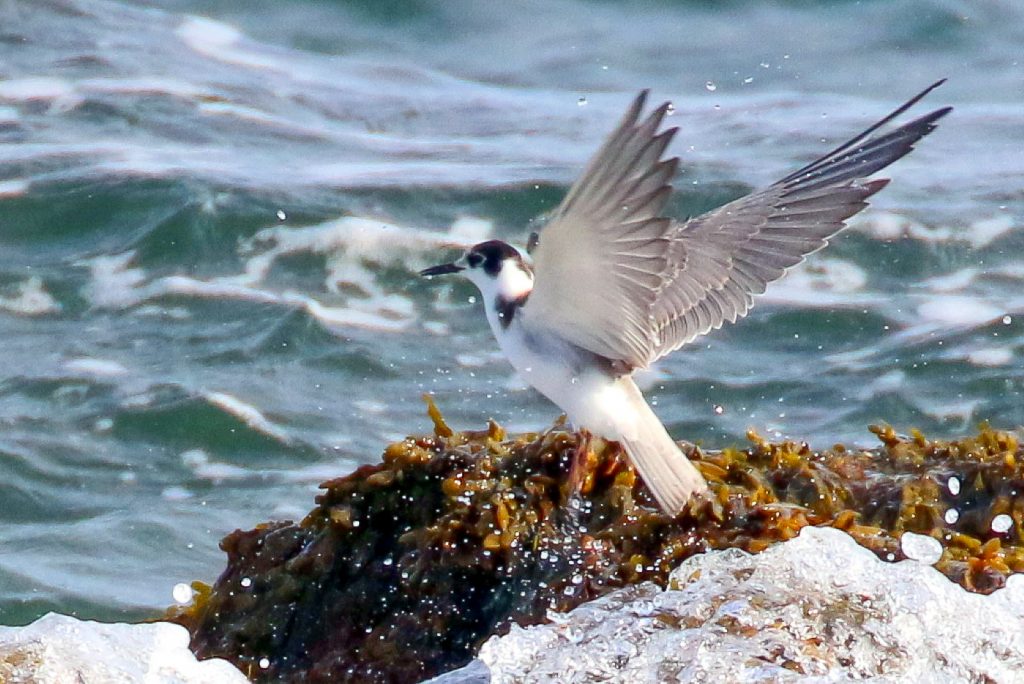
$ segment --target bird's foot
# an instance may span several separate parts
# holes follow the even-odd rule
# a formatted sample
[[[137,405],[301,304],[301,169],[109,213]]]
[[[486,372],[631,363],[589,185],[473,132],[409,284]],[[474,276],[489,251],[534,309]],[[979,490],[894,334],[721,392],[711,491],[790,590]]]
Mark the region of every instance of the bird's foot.
[[[571,501],[579,497],[582,492],[587,474],[587,466],[592,440],[592,435],[587,429],[579,430],[579,439],[576,447],[570,457],[569,470],[566,485],[566,500]]]

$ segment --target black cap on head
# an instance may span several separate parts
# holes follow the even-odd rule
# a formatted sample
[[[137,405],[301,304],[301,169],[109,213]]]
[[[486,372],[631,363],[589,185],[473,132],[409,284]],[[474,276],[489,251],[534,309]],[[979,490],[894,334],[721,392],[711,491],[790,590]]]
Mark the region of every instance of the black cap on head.
[[[474,268],[481,265],[486,273],[493,276],[500,272],[502,262],[507,259],[514,259],[521,264],[522,260],[519,251],[504,241],[496,240],[489,240],[473,246],[467,254],[467,263]]]

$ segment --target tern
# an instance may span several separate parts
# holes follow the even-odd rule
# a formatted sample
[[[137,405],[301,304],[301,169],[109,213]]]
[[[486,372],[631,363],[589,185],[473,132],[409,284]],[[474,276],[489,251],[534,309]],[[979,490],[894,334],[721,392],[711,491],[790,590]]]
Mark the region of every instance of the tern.
[[[940,108],[896,128],[887,126],[945,80],[937,82],[855,137],[773,184],[702,215],[679,222],[663,215],[679,159],[662,157],[678,128],[658,131],[672,104],[665,103],[643,118],[648,90],[640,93],[540,232],[532,234],[526,255],[505,241],[489,240],[470,247],[458,260],[420,271],[421,276],[461,273],[479,288],[490,327],[503,353],[526,381],[563,410],[575,427],[621,445],[664,513],[675,517],[693,495],[707,491],[707,484],[645,400],[632,375],[689,342],[745,315],[766,286],[821,248],[890,180],[867,178],[907,154],[920,139],[931,132],[952,107]]]

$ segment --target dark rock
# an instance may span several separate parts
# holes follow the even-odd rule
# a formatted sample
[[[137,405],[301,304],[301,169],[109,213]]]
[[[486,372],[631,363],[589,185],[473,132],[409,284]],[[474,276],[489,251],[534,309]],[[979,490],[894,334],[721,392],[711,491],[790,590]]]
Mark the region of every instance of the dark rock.
[[[617,587],[648,579],[662,584],[679,561],[710,548],[735,547],[754,552],[795,535],[806,525],[838,526],[885,560],[903,559],[898,536],[906,530],[934,536],[945,549],[937,568],[970,590],[989,592],[1002,585],[1007,573],[1024,570],[1024,548],[1020,544],[1024,514],[1024,452],[1011,434],[983,428],[976,437],[945,443],[897,436],[890,428],[873,428],[884,445],[880,450],[815,452],[802,443],[769,444],[752,434],[750,448],[710,453],[689,449],[713,490],[707,499],[693,502],[674,520],[660,513],[617,447],[595,439],[580,458],[576,434],[555,430],[508,439],[496,424],[483,432],[453,433],[432,407],[436,434],[389,445],[381,462],[324,484],[315,509],[300,523],[273,523],[229,535],[222,543],[229,565],[220,578],[187,609],[172,618],[189,628],[198,656],[228,658],[256,681],[333,682],[415,682],[470,663],[483,639],[516,624],[544,622],[548,610],[564,611]],[[1013,522],[1002,534],[992,531],[992,519],[1004,512]],[[960,517],[947,525],[944,513],[953,507]]]

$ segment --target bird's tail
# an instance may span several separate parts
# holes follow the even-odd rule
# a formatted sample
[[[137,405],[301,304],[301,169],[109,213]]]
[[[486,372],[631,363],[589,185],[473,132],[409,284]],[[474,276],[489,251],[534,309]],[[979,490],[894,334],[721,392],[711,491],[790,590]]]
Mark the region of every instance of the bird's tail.
[[[646,402],[633,381],[623,377],[619,382],[629,384],[624,388],[631,396],[630,426],[623,426],[618,440],[630,458],[639,474],[663,510],[672,517],[681,511],[691,496],[707,491],[707,485],[703,477],[667,432],[660,420]]]

